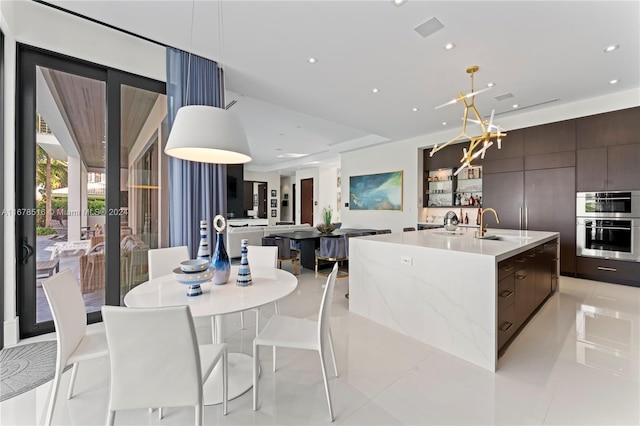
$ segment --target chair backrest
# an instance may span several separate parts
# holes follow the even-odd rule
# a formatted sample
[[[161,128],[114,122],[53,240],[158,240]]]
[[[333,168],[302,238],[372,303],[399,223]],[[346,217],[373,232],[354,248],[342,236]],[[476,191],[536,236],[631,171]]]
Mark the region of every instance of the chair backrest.
[[[187,246],[180,246],[176,247],[173,247],[148,250],[148,267],[149,279],[153,279],[165,275],[170,274],[182,261],[189,260],[189,252]]]
[[[331,313],[332,300],[336,278],[338,270],[338,264],[337,261],[328,277],[321,302],[318,320],[318,331],[319,345],[322,351],[324,349],[324,345],[328,338],[328,334],[330,330],[329,324]]]
[[[102,312],[111,362],[109,410],[117,410],[150,407],[164,407],[197,405],[202,397],[202,384],[200,358],[196,334],[189,306],[181,306],[154,308],[130,308],[111,306],[102,306]]]
[[[333,259],[345,259],[348,257],[346,248],[347,240],[341,237],[320,237],[320,248],[319,252],[320,256]]]
[[[57,343],[58,361],[64,368],[69,357],[75,350],[86,333],[87,322],[85,305],[76,276],[70,269],[66,269],[44,280],[42,284],[44,292],[50,307],[57,335]]]
[[[247,258],[250,268],[251,266],[262,267],[270,267],[275,268],[277,267],[278,251],[278,246],[247,246]]]

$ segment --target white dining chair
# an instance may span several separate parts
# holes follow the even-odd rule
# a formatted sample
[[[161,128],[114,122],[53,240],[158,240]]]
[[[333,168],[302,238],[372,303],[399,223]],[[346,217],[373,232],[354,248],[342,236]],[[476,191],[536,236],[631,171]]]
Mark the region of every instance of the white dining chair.
[[[148,267],[149,279],[153,279],[165,275],[172,273],[173,269],[179,266],[180,262],[190,259],[189,251],[187,246],[179,246],[175,247],[152,249],[148,250]]]
[[[277,268],[278,248],[277,246],[247,246],[247,260],[250,267],[262,267]],[[252,309],[256,315],[256,337],[259,332],[259,323],[260,307]],[[276,315],[279,311],[277,299],[274,303]]]
[[[67,365],[73,365],[72,373],[68,391],[67,400],[72,398],[75,381],[78,373],[78,364],[82,361],[103,357],[108,355],[106,338],[103,332],[87,334],[87,323],[85,306],[78,281],[74,273],[68,268],[42,281],[42,286],[51,311],[56,331],[57,347],[55,374],[48,408],[45,421],[46,426],[50,425],[52,419],[61,377]]]
[[[130,308],[111,306],[103,306],[102,310],[111,362],[107,425],[114,425],[116,411],[135,408],[193,406],[195,410],[195,426],[203,425],[203,385],[218,362],[222,359],[223,415],[227,415],[228,384],[227,344],[210,344],[198,346],[192,315],[188,306],[178,306],[155,308]]]
[[[253,410],[257,410],[258,402],[259,346],[285,347],[290,348],[314,350],[319,352],[321,366],[330,416],[331,421],[334,422],[334,417],[328,381],[324,351],[328,342],[334,367],[336,378],[338,373],[333,343],[329,324],[332,300],[338,267],[337,262],[327,279],[327,281],[321,302],[317,321],[280,315],[276,315],[271,318],[264,328],[254,340],[253,347]],[[273,363],[273,371],[276,372],[276,360],[274,352]]]

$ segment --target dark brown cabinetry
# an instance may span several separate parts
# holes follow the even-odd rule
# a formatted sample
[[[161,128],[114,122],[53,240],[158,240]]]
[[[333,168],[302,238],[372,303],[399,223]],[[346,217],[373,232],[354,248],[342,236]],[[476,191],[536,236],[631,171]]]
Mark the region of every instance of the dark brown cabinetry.
[[[620,145],[636,144],[640,142],[640,108],[637,107],[584,117],[576,119],[577,147],[578,150],[583,149]]]
[[[553,291],[557,274],[555,266],[557,241],[554,240],[502,261],[498,265],[497,306],[498,313],[497,332],[497,341],[499,351],[518,332],[531,316]]]
[[[630,262],[591,258],[578,256],[577,259],[577,276],[583,278],[591,279],[630,285],[640,286],[640,263],[636,262]]]
[[[577,177],[577,191],[634,190],[640,188],[640,151],[640,143],[636,144],[620,145],[583,149],[577,151],[577,162],[578,166]]]

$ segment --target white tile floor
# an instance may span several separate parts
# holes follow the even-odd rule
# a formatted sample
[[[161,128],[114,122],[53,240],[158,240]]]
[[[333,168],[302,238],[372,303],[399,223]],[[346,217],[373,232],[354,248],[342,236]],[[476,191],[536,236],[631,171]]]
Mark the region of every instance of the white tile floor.
[[[494,374],[349,313],[345,278],[338,281],[333,302],[332,328],[335,341],[340,377],[330,379],[337,425],[509,424],[640,425],[640,288],[561,277],[559,291],[550,298],[500,360],[498,372]],[[252,425],[289,425],[328,424],[328,414],[318,359],[316,353],[282,349],[279,353],[279,370],[274,375],[270,367],[271,351],[261,350],[263,369],[260,392],[261,406],[259,411],[251,411],[251,391],[231,401],[229,415],[223,417],[219,406],[205,407],[205,424]],[[54,425],[104,425],[108,388],[108,365],[106,361],[85,363],[79,372],[76,397],[69,401],[61,397],[54,416]],[[0,424],[5,425],[25,425],[42,424],[51,383],[0,404]],[[283,313],[303,317],[316,316],[324,279],[304,270],[298,290],[279,304]],[[116,425],[172,425],[193,424],[193,409],[165,409],[165,418],[159,423],[156,414],[141,410],[118,413]],[[230,350],[251,353],[253,314],[248,312],[247,330],[240,331],[237,315],[227,321]],[[198,330],[203,341],[209,339],[209,329]],[[272,306],[261,311],[265,319],[272,314]],[[62,389],[66,389],[70,373],[66,373]]]

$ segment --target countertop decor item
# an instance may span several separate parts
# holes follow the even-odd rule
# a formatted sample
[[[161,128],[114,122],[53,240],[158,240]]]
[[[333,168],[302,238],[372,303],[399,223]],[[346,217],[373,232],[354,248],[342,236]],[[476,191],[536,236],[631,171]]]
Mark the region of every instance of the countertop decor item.
[[[239,286],[244,287],[252,285],[251,271],[249,266],[247,254],[248,252],[248,240],[244,238],[241,242],[241,257],[240,266],[238,271],[237,282],[236,284]]]
[[[174,278],[180,283],[188,286],[187,292],[187,296],[192,297],[197,296],[202,294],[201,284],[211,280],[215,274],[215,269],[209,269],[199,272],[185,272],[180,267],[173,270]]]
[[[217,232],[216,239],[216,247],[212,258],[211,259],[210,265],[215,268],[215,273],[213,279],[213,284],[218,285],[226,284],[229,280],[231,268],[230,260],[224,245],[224,236],[223,232],[226,226],[226,219],[221,215],[216,215],[213,221],[213,225]]]
[[[332,217],[332,210],[330,206],[323,208],[323,222],[315,226],[317,230],[322,233],[329,233],[335,230],[336,226],[331,223]]]
[[[191,260],[187,260],[180,263],[180,268],[183,272],[190,273],[201,272],[207,270],[209,267],[209,261],[206,259],[193,259]]]
[[[430,156],[432,156],[441,149],[454,142],[469,139],[470,143],[468,148],[463,148],[463,155],[461,160],[462,166],[457,169],[454,175],[456,175],[465,168],[470,166],[471,162],[478,157],[484,159],[486,150],[496,141],[499,149],[501,148],[501,139],[507,135],[499,125],[493,123],[494,114],[495,110],[492,110],[490,117],[488,121],[482,119],[474,104],[475,96],[490,89],[490,86],[475,92],[474,85],[474,73],[478,71],[479,67],[475,65],[467,68],[466,71],[470,75],[471,81],[471,91],[465,95],[460,92],[458,97],[435,108],[437,109],[460,102],[464,103],[464,111],[462,119],[462,129],[460,134],[442,145],[435,144],[430,152]],[[470,122],[480,125],[482,133],[478,136],[472,136],[467,133],[467,123]],[[468,118],[470,110],[476,119]]]
[[[452,232],[456,230],[458,226],[459,222],[459,220],[457,216],[454,211],[450,211],[446,213],[444,220],[444,227],[446,231],[448,231]]]
[[[210,253],[208,239],[208,224],[206,220],[200,220],[200,241],[198,250],[197,254],[197,258],[199,259],[210,260]]]

